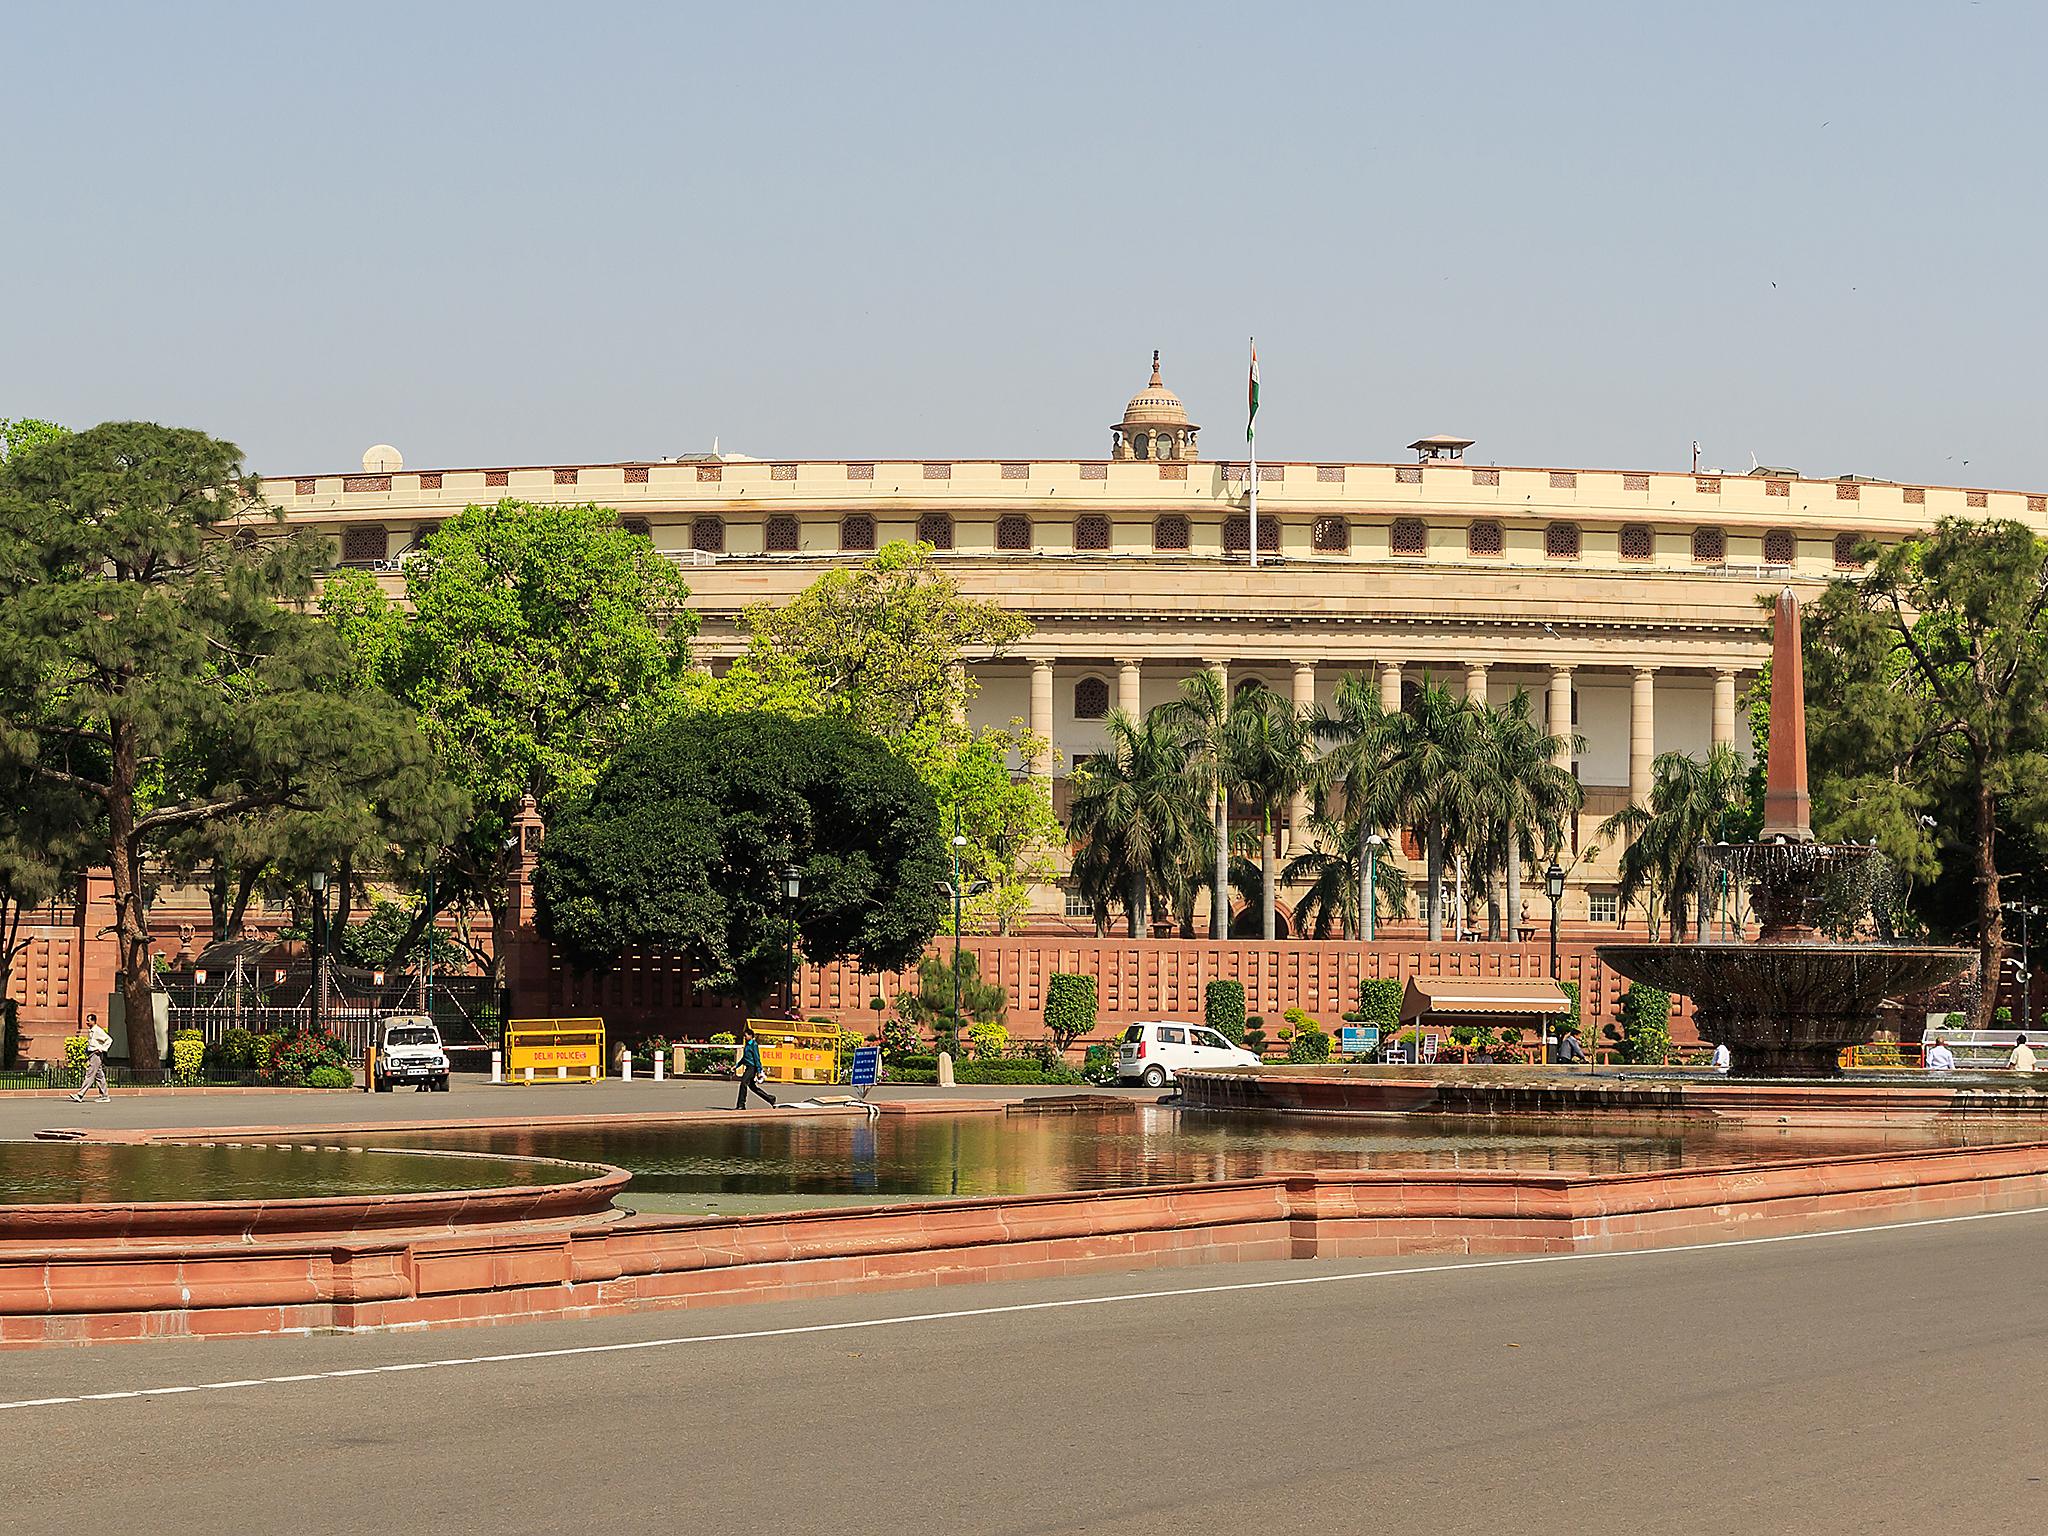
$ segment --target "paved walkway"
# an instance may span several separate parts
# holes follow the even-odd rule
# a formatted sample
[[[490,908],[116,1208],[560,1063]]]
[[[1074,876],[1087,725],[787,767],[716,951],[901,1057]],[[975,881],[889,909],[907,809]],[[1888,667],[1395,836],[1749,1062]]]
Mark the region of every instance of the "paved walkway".
[[[361,1121],[394,1123],[585,1114],[666,1114],[689,1110],[731,1109],[736,1089],[731,1080],[668,1080],[513,1087],[457,1077],[446,1095],[401,1089],[388,1094],[338,1091],[201,1090],[115,1093],[111,1104],[73,1103],[64,1096],[0,1091],[0,1139],[21,1139],[50,1128],[166,1129],[183,1127],[292,1126]],[[1111,1092],[1147,1102],[1161,1098],[1160,1089],[965,1086],[949,1090],[920,1086],[884,1087],[874,1090],[876,1100],[992,1100]],[[841,1086],[769,1085],[778,1098],[844,1095],[852,1091]]]
[[[219,1384],[218,1389],[0,1409],[10,1528],[45,1536],[115,1530],[489,1533],[858,1532],[1232,1536],[1360,1532],[1688,1536],[1693,1533],[2039,1532],[2048,1522],[2037,1376],[2048,1353],[2048,1313],[2038,1306],[2048,1212],[1890,1230],[1627,1255],[1496,1261],[1250,1265],[435,1334],[131,1346],[0,1356],[0,1403]]]

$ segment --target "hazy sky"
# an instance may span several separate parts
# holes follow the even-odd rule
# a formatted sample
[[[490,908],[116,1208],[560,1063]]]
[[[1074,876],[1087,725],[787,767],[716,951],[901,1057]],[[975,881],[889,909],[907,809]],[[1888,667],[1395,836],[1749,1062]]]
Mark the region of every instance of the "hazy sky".
[[[1286,6],[414,4],[13,6],[0,32],[0,136],[11,166],[0,211],[0,415],[159,418],[233,438],[265,472],[340,470],[386,439],[414,466],[603,461],[723,447],[764,456],[1097,456],[1157,346],[1213,457],[1241,455],[1245,336],[1261,348],[1263,457],[1389,459],[1429,431],[1474,436],[1476,462],[1679,468],[1698,437],[1708,464],[2048,488],[2042,78],[2048,7],[2026,2]]]

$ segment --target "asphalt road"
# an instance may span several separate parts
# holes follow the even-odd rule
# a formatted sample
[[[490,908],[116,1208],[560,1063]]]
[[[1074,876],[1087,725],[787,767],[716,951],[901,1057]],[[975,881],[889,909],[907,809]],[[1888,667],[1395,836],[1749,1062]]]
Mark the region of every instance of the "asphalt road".
[[[2048,1310],[2041,1305],[2048,1211],[1848,1235],[1566,1260],[1236,1266],[423,1335],[138,1346],[0,1355],[0,1402],[218,1382],[220,1390],[0,1408],[0,1487],[7,1528],[24,1532],[601,1532],[1298,1533],[2039,1532],[2048,1522],[2048,1422],[2037,1390],[2048,1361]]]

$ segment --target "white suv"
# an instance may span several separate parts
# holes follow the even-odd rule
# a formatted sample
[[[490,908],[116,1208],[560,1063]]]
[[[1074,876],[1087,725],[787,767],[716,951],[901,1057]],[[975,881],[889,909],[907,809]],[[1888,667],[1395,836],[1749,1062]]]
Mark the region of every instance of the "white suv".
[[[1118,1051],[1117,1075],[1119,1082],[1139,1082],[1156,1088],[1172,1081],[1177,1071],[1188,1070],[1257,1067],[1261,1059],[1250,1051],[1232,1045],[1223,1035],[1204,1026],[1176,1021],[1143,1021],[1130,1025],[1123,1034]]]
[[[450,1066],[434,1021],[427,1015],[395,1015],[379,1020],[372,1084],[377,1092],[389,1092],[399,1082],[409,1082],[422,1091],[448,1091]]]

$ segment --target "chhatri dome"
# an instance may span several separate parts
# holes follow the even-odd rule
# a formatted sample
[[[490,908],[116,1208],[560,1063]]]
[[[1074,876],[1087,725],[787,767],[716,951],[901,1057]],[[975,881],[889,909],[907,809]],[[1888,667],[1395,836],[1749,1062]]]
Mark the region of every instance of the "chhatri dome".
[[[1112,428],[1113,440],[1112,456],[1118,460],[1190,461],[1198,457],[1196,439],[1199,428],[1189,422],[1187,412],[1178,396],[1163,385],[1160,369],[1159,352],[1155,350],[1150,383],[1127,403],[1122,421]]]

